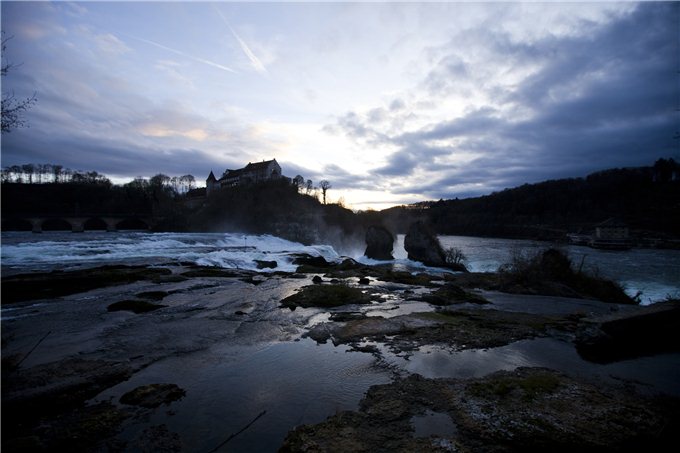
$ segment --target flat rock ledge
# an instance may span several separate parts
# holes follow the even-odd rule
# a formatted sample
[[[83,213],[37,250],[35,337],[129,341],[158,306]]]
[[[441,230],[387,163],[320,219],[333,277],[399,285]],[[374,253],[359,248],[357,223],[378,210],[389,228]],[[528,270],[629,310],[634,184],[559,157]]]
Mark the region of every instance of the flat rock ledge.
[[[328,451],[361,452],[426,451],[495,452],[546,451],[657,451],[664,445],[672,445],[680,419],[679,413],[680,403],[673,399],[651,399],[615,389],[602,389],[592,384],[572,378],[552,370],[541,368],[519,368],[513,371],[501,371],[480,379],[427,379],[415,374],[386,385],[372,386],[356,411],[341,412],[318,424],[301,426],[290,432],[284,442],[280,452],[323,452]],[[449,421],[442,428],[419,433],[414,422],[427,414],[436,415]]]

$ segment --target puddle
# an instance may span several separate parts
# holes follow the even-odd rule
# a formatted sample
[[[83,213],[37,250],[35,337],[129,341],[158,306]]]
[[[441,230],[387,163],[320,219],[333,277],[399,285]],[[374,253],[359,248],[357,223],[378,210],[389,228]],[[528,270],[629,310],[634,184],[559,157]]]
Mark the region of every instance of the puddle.
[[[414,431],[414,437],[428,437],[432,436],[441,437],[454,437],[457,433],[457,428],[449,415],[445,413],[435,412],[428,409],[425,414],[412,417],[410,421]]]
[[[186,390],[186,396],[181,400],[157,409],[147,422],[137,423],[123,431],[120,437],[125,440],[133,439],[146,428],[153,425],[166,424],[169,430],[179,434],[185,446],[190,446],[190,451],[210,451],[234,433],[238,432],[262,412],[267,412],[246,430],[228,442],[222,451],[277,451],[288,431],[300,424],[317,423],[340,411],[358,409],[358,403],[370,386],[390,382],[391,374],[374,366],[375,360],[373,355],[349,352],[348,348],[317,344],[309,339],[297,342],[271,344],[263,347],[238,348],[222,346],[203,353],[166,359],[152,365],[133,376],[130,380],[103,392],[95,400],[117,400],[122,394],[139,386],[154,383],[173,383]]]
[[[640,391],[652,393],[661,392],[680,396],[680,353],[672,353],[632,359],[604,365],[587,362],[580,357],[571,343],[551,338],[540,338],[520,341],[502,347],[456,351],[451,351],[439,346],[425,346],[420,348],[411,355],[393,354],[385,345],[373,343],[380,351],[386,363],[390,366],[429,378],[477,378],[502,370],[512,370],[519,367],[548,367],[572,375],[609,381],[627,381],[636,383]]]

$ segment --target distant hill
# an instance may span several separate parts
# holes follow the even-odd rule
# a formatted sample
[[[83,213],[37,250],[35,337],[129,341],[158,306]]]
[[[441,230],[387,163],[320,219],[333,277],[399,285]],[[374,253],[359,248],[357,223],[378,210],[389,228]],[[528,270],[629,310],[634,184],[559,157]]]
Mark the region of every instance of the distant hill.
[[[596,224],[612,218],[625,222],[635,234],[675,238],[680,237],[680,167],[672,160],[660,159],[654,166],[605,170],[580,178],[560,179],[525,185],[480,197],[458,200],[443,200],[393,208],[380,212],[383,221],[397,231],[404,232],[414,217],[428,220],[439,234],[448,234],[546,239],[563,238],[565,233],[591,230]]]

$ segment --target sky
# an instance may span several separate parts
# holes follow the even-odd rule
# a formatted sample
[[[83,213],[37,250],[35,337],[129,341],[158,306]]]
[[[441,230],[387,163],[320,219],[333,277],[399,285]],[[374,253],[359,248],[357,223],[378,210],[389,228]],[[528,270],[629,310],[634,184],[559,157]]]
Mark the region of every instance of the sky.
[[[50,163],[85,171],[99,171],[118,183],[162,173],[172,176],[191,174],[202,184],[211,170],[219,177],[224,170],[276,157],[286,176],[330,181],[329,201],[340,199],[353,209],[378,209],[421,201],[470,197],[549,179],[583,176],[607,168],[651,165],[659,157],[680,159],[680,2],[509,3],[371,3],[105,2],[1,2],[2,30],[8,40],[3,60],[14,65],[2,81],[2,91],[20,98],[36,94],[37,102],[24,116],[29,126],[2,135],[2,166],[30,163]]]

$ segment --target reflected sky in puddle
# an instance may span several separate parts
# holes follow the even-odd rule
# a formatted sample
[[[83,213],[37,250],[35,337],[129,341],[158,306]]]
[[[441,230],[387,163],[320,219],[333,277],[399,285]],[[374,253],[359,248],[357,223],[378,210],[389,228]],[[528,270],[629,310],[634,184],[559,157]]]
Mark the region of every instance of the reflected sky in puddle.
[[[363,310],[365,315],[371,317],[377,317],[390,318],[408,314],[424,312],[431,312],[435,310],[433,306],[425,302],[413,301],[399,301],[399,303],[387,303],[376,306],[368,306]]]
[[[449,415],[445,413],[435,412],[428,410],[422,415],[413,416],[410,421],[414,431],[414,437],[428,437],[432,436],[443,437],[454,437],[457,433],[457,428]]]
[[[502,370],[512,370],[519,367],[548,367],[571,375],[618,381],[634,381],[639,384],[642,391],[656,389],[663,392],[680,396],[680,353],[663,354],[652,357],[642,357],[604,365],[587,362],[580,357],[571,343],[551,338],[540,338],[520,341],[497,348],[451,351],[439,346],[424,346],[411,355],[395,354],[383,345],[376,345],[388,365],[430,378],[472,378],[481,377]]]
[[[356,409],[360,400],[371,385],[389,383],[392,374],[374,367],[375,359],[371,354],[348,352],[348,348],[317,344],[309,339],[297,342],[281,343],[249,348],[232,348],[226,347],[184,357],[173,357],[156,363],[136,374],[128,381],[112,388],[98,396],[97,400],[117,399],[124,393],[138,386],[154,383],[174,383],[186,390],[186,396],[181,400],[157,409],[147,423],[136,424],[122,433],[122,439],[133,439],[145,428],[152,425],[166,424],[170,430],[179,434],[188,451],[209,451],[253,420],[262,410],[267,413],[244,432],[231,440],[222,451],[277,451],[289,430],[300,424],[316,423],[339,411]]]

